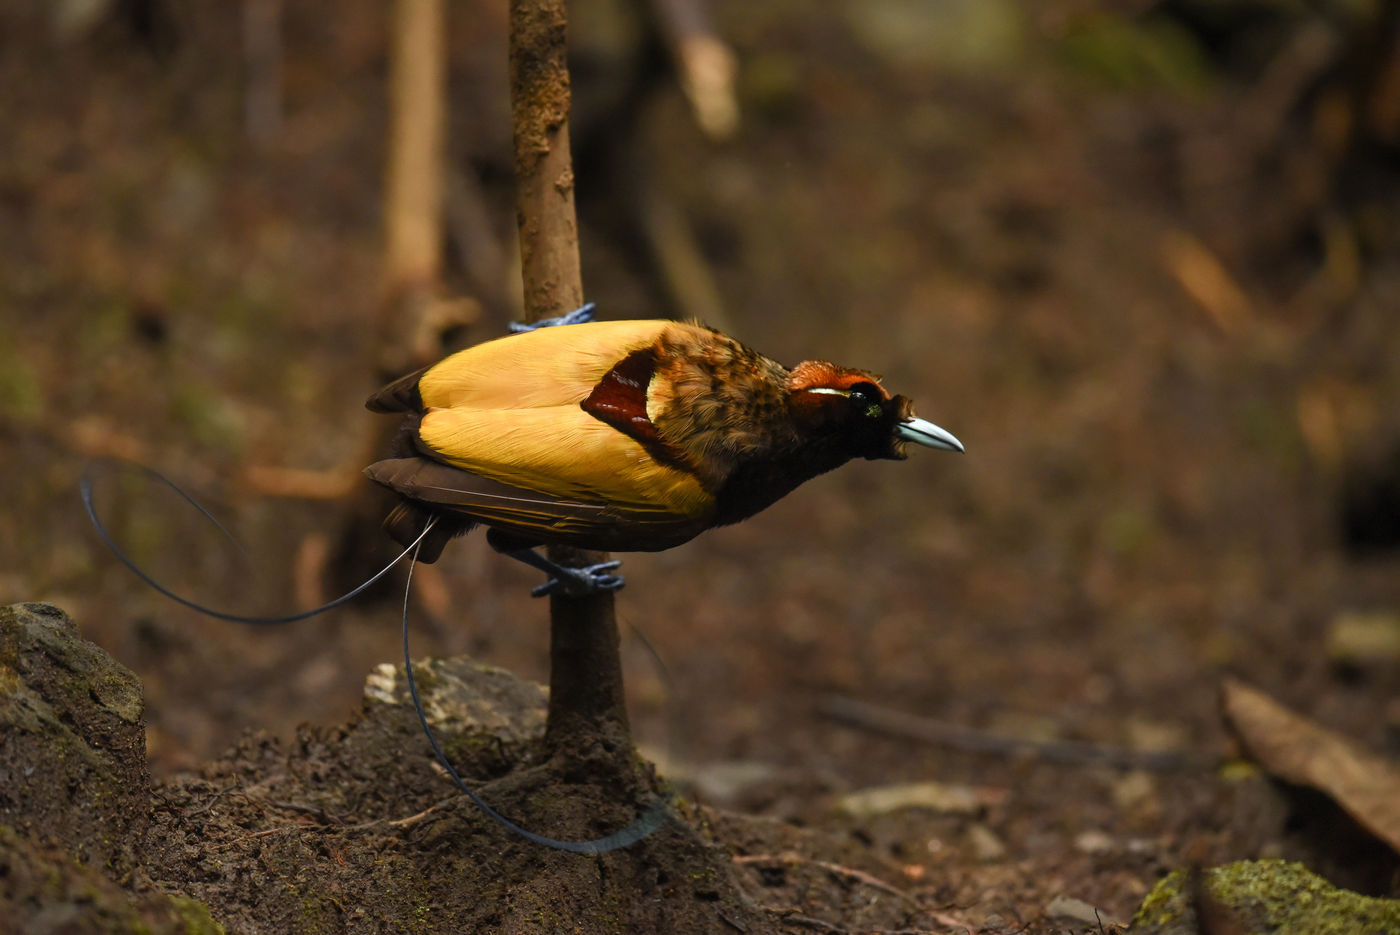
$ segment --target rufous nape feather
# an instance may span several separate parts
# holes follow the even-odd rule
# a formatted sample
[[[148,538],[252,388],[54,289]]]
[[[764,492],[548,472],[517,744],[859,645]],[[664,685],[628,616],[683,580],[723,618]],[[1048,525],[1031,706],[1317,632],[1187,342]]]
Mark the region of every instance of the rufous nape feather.
[[[808,480],[853,459],[903,459],[907,443],[961,452],[964,446],[946,430],[915,416],[909,398],[888,393],[872,373],[813,359],[789,369],[713,328],[664,320],[583,323],[538,328],[473,346],[385,386],[366,402],[373,412],[407,413],[394,457],[371,464],[365,473],[403,498],[384,522],[393,539],[406,545],[419,538],[431,517],[435,522],[419,547],[418,559],[433,563],[451,538],[483,524],[493,548],[546,570],[555,577],[535,593],[582,593],[621,586],[615,562],[587,569],[564,569],[534,552],[535,545],[562,544],[603,551],[658,551],[679,545],[708,529],[749,518]]]

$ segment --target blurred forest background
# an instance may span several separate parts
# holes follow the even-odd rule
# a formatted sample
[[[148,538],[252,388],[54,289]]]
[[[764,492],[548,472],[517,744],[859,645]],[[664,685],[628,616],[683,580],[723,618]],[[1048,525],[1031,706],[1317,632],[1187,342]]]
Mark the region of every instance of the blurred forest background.
[[[852,698],[1000,734],[1225,754],[1216,686],[1230,672],[1376,751],[1400,754],[1400,6],[1392,0],[885,0],[714,2],[713,35],[732,51],[737,122],[689,99],[677,78],[679,28],[656,17],[668,5],[585,0],[570,5],[584,287],[604,318],[699,316],[786,363],[817,356],[873,370],[968,445],[965,458],[915,452],[907,463],[857,463],[809,484],[759,517],[665,554],[626,556],[620,600],[632,717],[643,748],[713,802],[813,823],[835,796],[865,786],[933,780],[1009,790],[966,837],[875,818],[859,833],[911,861],[937,862],[971,847],[991,862],[1051,855],[1082,896],[1129,914],[1156,868],[1192,848],[1200,860],[1254,856],[1218,782],[957,754],[834,722],[832,698]],[[193,768],[254,728],[290,737],[299,722],[338,723],[355,711],[366,671],[398,655],[397,589],[288,628],[249,628],[202,618],[145,587],[105,550],[84,517],[77,485],[95,462],[99,512],[138,562],[182,595],[249,614],[308,607],[390,556],[360,474],[390,430],[361,403],[387,377],[502,331],[518,314],[503,2],[448,3],[442,235],[401,263],[386,250],[394,20],[386,1],[18,0],[0,11],[0,431],[6,463],[0,512],[0,602],[51,600],[145,682],[152,761],[164,772]],[[492,554],[475,535],[415,582],[415,654],[467,654],[545,680],[546,610],[527,596],[537,574]],[[237,534],[246,557],[169,490],[108,457],[149,465],[188,489]],[[1086,833],[1153,846],[1108,851]]]

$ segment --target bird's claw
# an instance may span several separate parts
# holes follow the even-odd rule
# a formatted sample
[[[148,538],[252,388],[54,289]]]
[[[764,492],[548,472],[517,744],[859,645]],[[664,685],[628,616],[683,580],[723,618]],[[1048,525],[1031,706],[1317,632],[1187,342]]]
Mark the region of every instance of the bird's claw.
[[[595,303],[589,302],[577,309],[559,316],[541,319],[532,323],[510,322],[508,327],[511,333],[519,333],[536,330],[547,327],[585,323],[593,320],[596,307]]]
[[[578,568],[560,566],[549,581],[532,589],[532,596],[539,597],[556,594],[578,597],[618,590],[625,584],[625,579],[620,575],[608,573],[620,567],[621,560],[613,560]]]

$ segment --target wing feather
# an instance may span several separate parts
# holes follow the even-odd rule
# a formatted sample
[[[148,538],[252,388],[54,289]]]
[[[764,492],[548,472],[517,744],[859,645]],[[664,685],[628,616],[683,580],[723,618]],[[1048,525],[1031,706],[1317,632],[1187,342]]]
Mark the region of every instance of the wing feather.
[[[468,519],[512,532],[528,541],[565,542],[589,549],[632,551],[664,550],[689,540],[708,527],[708,518],[687,518],[654,511],[630,511],[613,504],[586,503],[563,500],[545,494],[515,488],[424,458],[395,458],[374,463],[366,469],[367,476],[405,496],[410,503],[430,504]],[[398,534],[411,541],[421,523]],[[459,533],[460,523],[446,528]]]
[[[653,344],[666,329],[694,327],[664,320],[601,322],[546,328],[493,340],[458,352],[426,370],[416,384],[424,408],[507,410],[575,404],[587,398],[599,381],[629,353]]]
[[[705,530],[714,516],[715,498],[687,465],[665,455],[653,437],[618,429],[581,405],[629,355],[671,339],[709,334],[698,326],[657,320],[595,323],[543,329],[486,342],[453,355],[419,373],[400,378],[370,398],[370,409],[413,412],[405,434],[425,457],[400,457],[378,462],[365,471],[371,478],[430,509],[437,507],[458,518],[442,539],[477,521],[537,541],[566,542],[588,548],[629,551],[670,548]],[[600,400],[612,420],[636,430],[628,419],[646,421],[647,385],[629,386],[641,392],[638,401],[616,391]],[[403,534],[421,526],[421,516],[405,516]]]
[[[591,416],[576,405],[517,410],[432,409],[423,416],[417,436],[431,456],[456,467],[509,486],[581,503],[612,504],[629,511],[663,513],[690,520],[711,514],[715,500],[693,473],[657,462],[639,442]]]

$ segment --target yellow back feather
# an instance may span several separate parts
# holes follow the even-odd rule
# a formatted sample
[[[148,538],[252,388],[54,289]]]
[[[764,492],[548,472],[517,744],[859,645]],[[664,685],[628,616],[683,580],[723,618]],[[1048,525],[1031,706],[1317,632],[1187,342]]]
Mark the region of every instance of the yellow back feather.
[[[694,327],[664,320],[601,322],[545,328],[489,341],[457,352],[425,371],[417,385],[425,407],[486,410],[511,410],[576,404],[584,400],[609,370],[631,352],[650,345],[668,328],[686,329]]]

